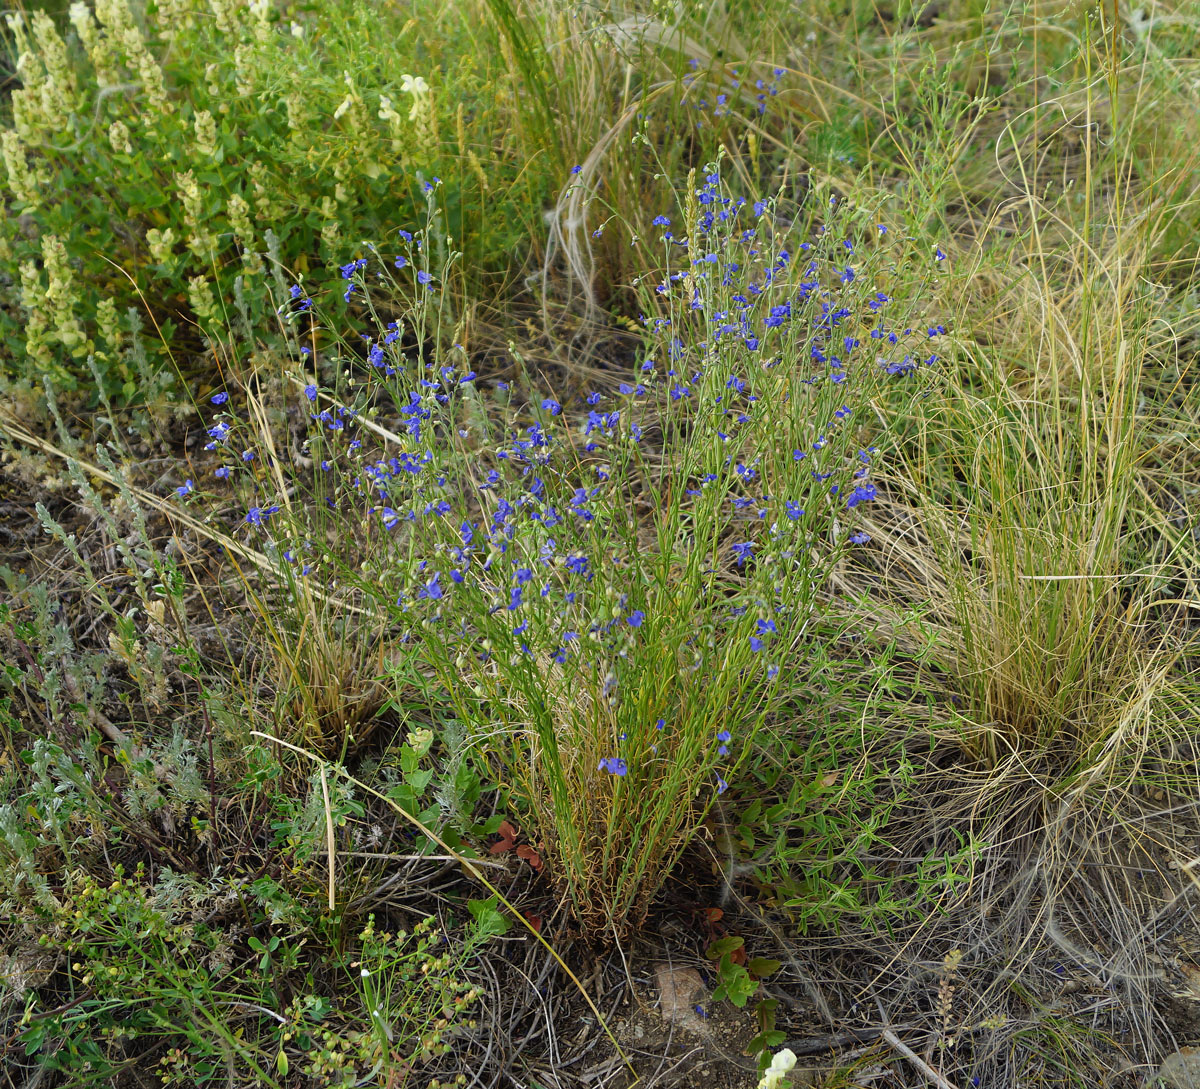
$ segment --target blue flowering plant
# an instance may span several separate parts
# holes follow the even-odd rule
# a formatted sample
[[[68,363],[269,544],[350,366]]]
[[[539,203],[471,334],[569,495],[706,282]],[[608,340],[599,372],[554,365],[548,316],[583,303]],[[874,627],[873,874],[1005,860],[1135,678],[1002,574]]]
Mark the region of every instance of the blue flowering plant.
[[[866,544],[855,517],[875,496],[872,396],[932,360],[910,322],[894,316],[886,285],[909,257],[863,217],[824,202],[810,237],[798,237],[776,202],[736,198],[713,166],[689,181],[681,207],[661,216],[661,258],[653,274],[640,278],[644,346],[633,374],[615,376],[609,388],[519,396],[503,381],[481,382],[464,351],[426,323],[446,319],[435,298],[445,274],[421,259],[423,235],[404,239],[404,254],[371,253],[342,270],[347,284],[368,297],[380,282],[406,304],[390,322],[368,305],[369,332],[327,370],[352,376],[333,388],[319,383],[310,354],[297,360],[295,405],[309,421],[309,437],[291,463],[291,491],[273,442],[272,469],[230,453],[219,488],[245,490],[232,518],[283,571],[290,600],[342,600],[370,618],[370,641],[390,682],[446,708],[466,726],[471,750],[533,829],[540,854],[581,924],[617,934],[638,923],[714,806],[736,796],[741,768],[803,712],[788,699],[805,673],[812,619],[831,568],[845,549]],[[213,449],[236,450],[234,414],[226,404],[210,432]],[[286,321],[316,321],[300,295],[283,309]]]

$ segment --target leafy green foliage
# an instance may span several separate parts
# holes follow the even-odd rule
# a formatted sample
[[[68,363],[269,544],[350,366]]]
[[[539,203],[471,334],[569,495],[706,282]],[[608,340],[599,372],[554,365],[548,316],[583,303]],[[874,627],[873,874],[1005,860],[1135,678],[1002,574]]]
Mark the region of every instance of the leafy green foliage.
[[[486,34],[463,9],[429,3],[397,9],[344,0],[282,13],[267,3],[150,3],[143,14],[120,0],[73,6],[68,27],[39,11],[8,20],[22,85],[12,93],[12,120],[3,134],[7,181],[0,258],[19,275],[4,289],[0,333],[10,377],[46,374],[61,385],[87,384],[91,355],[108,395],[152,400],[173,363],[211,382],[218,377],[207,338],[234,323],[248,341],[280,342],[274,309],[283,299],[271,275],[277,265],[321,283],[329,266],[407,222],[424,199],[420,183],[440,171],[448,177],[452,229],[479,277],[514,247],[504,203],[537,199],[536,187],[509,191],[503,180],[520,168],[510,148],[495,143],[495,100],[470,35]]]
[[[728,1000],[738,1008],[744,1007],[750,998],[758,991],[759,983],[746,964],[734,960],[734,954],[744,950],[744,939],[739,936],[727,936],[718,939],[709,946],[705,956],[716,962],[718,984],[713,993],[714,1001]],[[743,951],[739,961],[745,962],[745,955]]]

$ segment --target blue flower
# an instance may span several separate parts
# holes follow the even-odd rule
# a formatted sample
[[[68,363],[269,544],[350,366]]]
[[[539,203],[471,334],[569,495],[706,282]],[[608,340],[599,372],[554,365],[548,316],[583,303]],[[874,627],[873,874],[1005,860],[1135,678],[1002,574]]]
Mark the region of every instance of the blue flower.
[[[271,515],[279,511],[279,506],[274,505],[266,508],[262,508],[255,506],[248,509],[244,520],[246,524],[257,526],[263,526]]]
[[[946,255],[943,251],[940,246],[935,249],[935,259],[940,262],[946,260]]]
[[[613,775],[622,777],[626,775],[628,771],[628,766],[624,759],[617,757],[608,757],[602,759],[599,764],[598,770],[607,771]]]
[[[791,501],[787,501],[785,505],[786,514],[789,520],[796,521],[804,515],[805,511],[797,502]]]
[[[644,612],[641,610],[634,610],[625,620],[631,627],[640,628],[644,621]]]
[[[577,164],[571,168],[570,174],[574,175],[579,175],[582,171],[582,165]]]
[[[431,284],[433,277],[427,270],[419,270],[417,273],[417,280],[420,284],[427,285]]]
[[[548,411],[553,415],[558,415],[561,410],[561,404],[555,400],[550,398],[545,398],[541,405],[542,409]]]
[[[754,544],[750,542],[733,543],[732,550],[738,562],[738,567],[743,566],[746,560],[753,559]]]
[[[417,597],[421,599],[440,600],[443,596],[443,591],[440,585],[440,572],[435,572],[433,578],[428,581],[417,593]]]
[[[219,405],[228,402],[229,396],[227,392],[218,392],[210,398],[212,404]]]
[[[728,784],[719,774],[716,776],[717,780],[717,791],[718,795],[723,794],[728,788]]]
[[[652,221],[652,225],[665,227],[670,226],[671,222],[667,216],[663,215],[657,215]]]
[[[226,466],[221,466],[214,471],[215,476],[220,479],[227,479],[230,475],[230,469]]]
[[[402,255],[395,258],[394,267],[398,269],[402,269],[407,266],[408,262],[406,258]]]
[[[292,300],[299,300],[298,311],[302,312],[311,309],[312,305],[312,300],[303,296],[302,287],[298,284],[293,284],[289,289],[289,295]]]
[[[852,509],[860,503],[876,499],[877,493],[875,487],[869,484],[857,485],[846,499],[846,508]]]
[[[310,402],[315,402],[318,392],[318,387],[314,384],[305,385],[304,394]]]
[[[750,648],[753,653],[758,653],[763,649],[765,645],[764,641],[755,636],[750,636],[749,638]]]
[[[191,479],[187,479],[184,484],[176,488],[177,495],[182,498],[192,493],[194,489],[193,481]]]

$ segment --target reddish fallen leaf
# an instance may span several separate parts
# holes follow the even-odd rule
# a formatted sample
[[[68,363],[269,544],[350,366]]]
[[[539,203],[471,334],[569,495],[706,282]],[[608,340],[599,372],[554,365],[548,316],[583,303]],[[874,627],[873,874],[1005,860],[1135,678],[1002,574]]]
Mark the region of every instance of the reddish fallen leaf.
[[[490,854],[500,854],[511,850],[515,846],[517,831],[509,821],[503,820],[497,831],[501,838],[490,847]]]
[[[747,962],[747,952],[743,944],[729,953],[730,959],[733,964],[741,966],[745,966]]]
[[[539,914],[529,913],[524,915],[525,919],[534,930],[539,933],[541,932],[542,924],[542,918]]]
[[[543,866],[543,862],[538,853],[534,848],[528,845],[522,845],[516,848],[517,856],[530,864],[533,869],[540,872]]]
[[[723,917],[723,910],[717,907],[711,907],[705,910],[705,914],[707,919],[710,924],[714,924],[720,921]]]

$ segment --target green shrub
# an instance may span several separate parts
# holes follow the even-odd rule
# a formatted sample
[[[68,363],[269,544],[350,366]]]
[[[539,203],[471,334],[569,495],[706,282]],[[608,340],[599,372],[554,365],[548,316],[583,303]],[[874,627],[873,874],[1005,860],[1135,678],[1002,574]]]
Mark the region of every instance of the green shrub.
[[[381,237],[410,218],[424,178],[440,173],[458,179],[444,199],[459,248],[466,242],[476,278],[506,261],[519,244],[504,203],[537,204],[537,174],[513,185],[521,156],[490,131],[499,101],[476,62],[469,6],[446,11],[433,3],[394,9],[347,0],[301,8],[285,17],[270,3],[152,1],[144,11],[121,0],[101,0],[94,8],[76,2],[65,30],[44,12],[8,15],[20,85],[11,95],[11,124],[1,133],[7,214],[0,228],[0,264],[12,269],[10,282],[0,281],[0,342],[12,376],[48,375],[68,387],[87,375],[86,358],[94,353],[109,394],[144,397],[143,375],[164,368],[168,354],[185,366],[208,347],[196,329],[241,312],[244,350],[272,332],[271,299],[259,286],[271,259],[311,279],[370,237]],[[149,367],[132,358],[141,323],[148,326]],[[495,215],[488,208],[492,192],[503,194]],[[201,363],[207,378],[215,377],[216,360]]]

